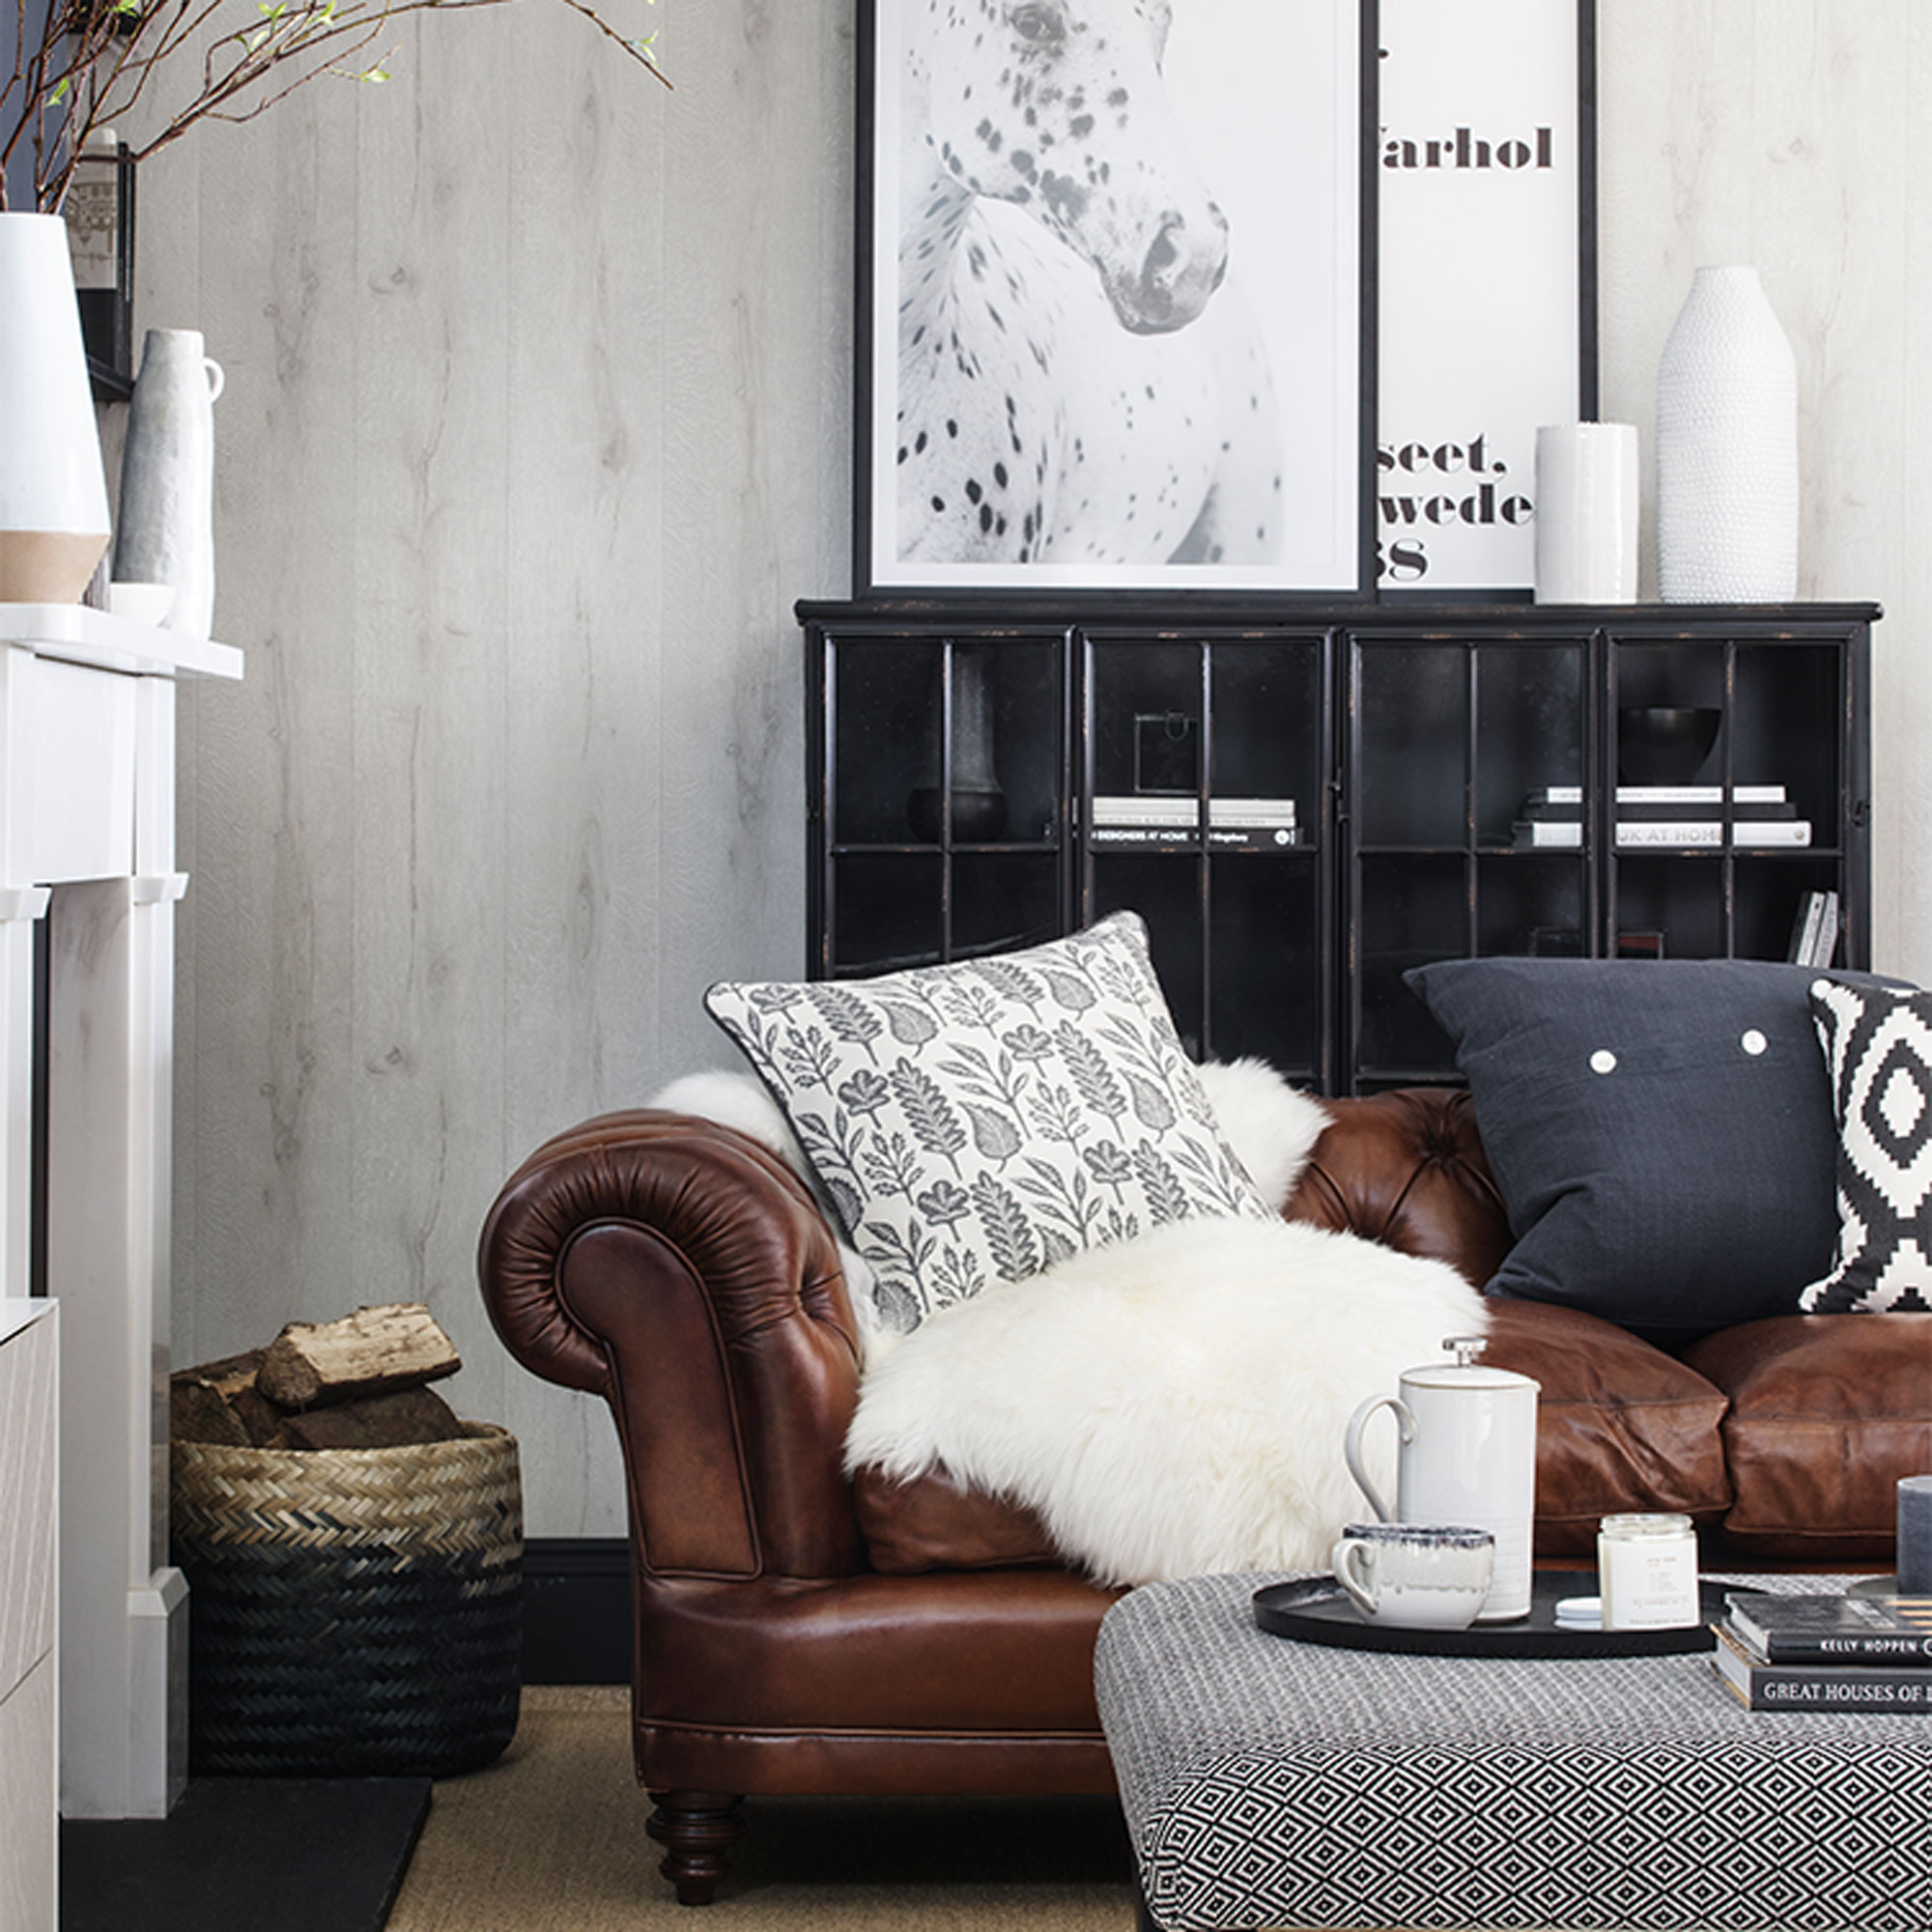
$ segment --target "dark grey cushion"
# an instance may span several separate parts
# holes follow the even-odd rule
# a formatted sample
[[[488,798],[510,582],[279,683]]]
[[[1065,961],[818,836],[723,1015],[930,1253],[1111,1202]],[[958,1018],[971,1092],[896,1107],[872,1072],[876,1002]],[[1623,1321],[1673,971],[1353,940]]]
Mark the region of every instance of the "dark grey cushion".
[[[1458,1064],[1471,1090],[1481,1135],[1518,1237],[1488,1292],[1565,1304],[1635,1328],[1701,1330],[1798,1310],[1800,1293],[1831,1268],[1838,1229],[1833,1180],[1838,1143],[1830,1086],[1807,998],[1816,969],[1773,962],[1712,960],[1644,961],[1493,958],[1431,964],[1405,976],[1456,1042]]]

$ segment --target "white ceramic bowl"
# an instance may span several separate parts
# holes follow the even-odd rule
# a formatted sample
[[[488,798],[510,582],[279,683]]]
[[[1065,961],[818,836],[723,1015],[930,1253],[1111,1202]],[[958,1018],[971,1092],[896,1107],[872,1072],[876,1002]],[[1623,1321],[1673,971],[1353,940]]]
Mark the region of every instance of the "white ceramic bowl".
[[[108,584],[108,608],[111,613],[135,622],[157,627],[164,624],[172,610],[177,594],[174,586],[160,583],[115,581]]]

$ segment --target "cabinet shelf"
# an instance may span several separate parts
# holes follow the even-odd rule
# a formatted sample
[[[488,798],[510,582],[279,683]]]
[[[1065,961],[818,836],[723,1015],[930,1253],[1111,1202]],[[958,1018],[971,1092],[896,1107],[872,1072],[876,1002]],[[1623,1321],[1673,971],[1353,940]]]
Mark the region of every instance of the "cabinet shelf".
[[[799,606],[808,645],[811,971],[846,978],[1011,949],[1133,907],[1148,922],[1156,970],[1184,1042],[1200,1058],[1256,1054],[1325,1093],[1456,1078],[1450,1045],[1401,975],[1431,960],[1511,952],[1599,957],[1783,957],[1806,894],[1839,894],[1841,966],[1868,962],[1869,605],[1570,609],[1311,606],[1257,600],[1084,599],[1061,594],[1027,600],[924,598]],[[1700,768],[1660,781],[1711,787],[1714,819],[1742,786],[1772,786],[1814,831],[1809,846],[1616,844],[1611,814],[1627,712],[1694,706],[1718,719]],[[1297,838],[1278,848],[1187,837],[1149,844],[1095,838],[1094,800],[1130,825],[1136,797],[1188,816],[1216,800],[1293,801]],[[948,791],[969,814],[997,792],[1002,836],[943,843],[915,838]],[[1521,846],[1513,831],[1554,792],[1579,815],[1577,845]]]
[[[949,849],[954,856],[986,857],[1054,855],[1062,848],[1057,840],[1016,842],[955,841]],[[833,857],[886,855],[908,855],[934,856],[947,849],[938,843],[908,840],[897,842],[840,842],[827,848]]]

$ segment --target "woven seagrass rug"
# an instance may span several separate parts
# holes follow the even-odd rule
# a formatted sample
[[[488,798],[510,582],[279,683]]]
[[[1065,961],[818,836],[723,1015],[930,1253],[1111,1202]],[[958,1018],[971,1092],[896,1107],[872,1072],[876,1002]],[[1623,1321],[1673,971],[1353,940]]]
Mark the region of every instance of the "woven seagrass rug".
[[[746,1804],[747,1831],[731,1851],[732,1873],[709,1908],[681,1908],[656,1868],[663,1850],[644,1834],[648,1804],[635,1783],[630,1757],[626,1690],[618,1687],[526,1687],[516,1740],[493,1766],[437,1783],[429,1819],[389,1921],[388,1932],[1133,1932],[1132,1859],[1118,1805],[1110,1799],[755,1799]]]
[[[431,1780],[412,1777],[317,1778],[193,1778],[166,1820],[62,1821],[60,1841],[61,1932],[382,1932],[431,1802]]]

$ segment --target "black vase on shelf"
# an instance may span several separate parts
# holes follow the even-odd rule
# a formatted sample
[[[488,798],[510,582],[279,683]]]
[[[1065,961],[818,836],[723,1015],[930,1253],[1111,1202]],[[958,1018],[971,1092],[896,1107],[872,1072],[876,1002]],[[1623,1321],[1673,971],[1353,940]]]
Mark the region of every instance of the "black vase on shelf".
[[[1618,775],[1627,783],[1652,785],[1688,784],[1697,778],[1716,743],[1723,713],[1717,707],[1653,706],[1621,708],[1618,715]]]
[[[984,842],[998,838],[1007,823],[1007,799],[995,773],[991,685],[984,652],[955,647],[952,656],[951,835],[953,843]],[[916,839],[933,844],[941,840],[945,792],[940,784],[915,786],[908,798],[908,821]],[[943,769],[944,712],[935,723],[933,767]]]

